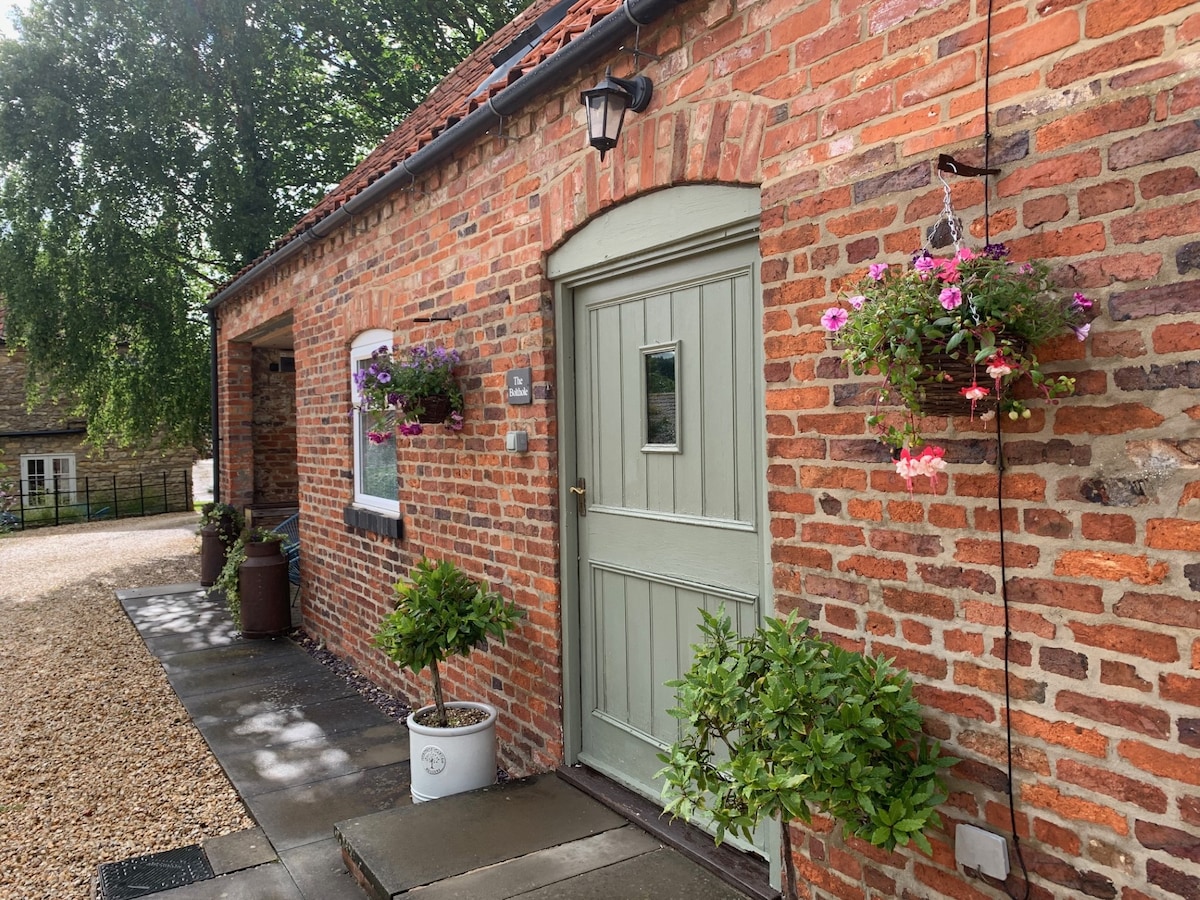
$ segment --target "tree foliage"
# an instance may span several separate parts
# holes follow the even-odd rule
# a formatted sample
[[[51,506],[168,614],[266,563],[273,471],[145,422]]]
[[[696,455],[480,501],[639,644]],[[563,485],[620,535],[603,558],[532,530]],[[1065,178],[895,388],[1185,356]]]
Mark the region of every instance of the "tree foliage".
[[[425,0],[194,0],[35,0],[15,40],[0,40],[0,295],[6,304],[8,343],[24,346],[39,392],[74,401],[88,420],[90,435],[142,444],[163,428],[175,442],[202,444],[208,428],[207,326],[203,300],[213,288],[252,260],[304,213],[418,103],[446,71],[529,1],[429,2]]]

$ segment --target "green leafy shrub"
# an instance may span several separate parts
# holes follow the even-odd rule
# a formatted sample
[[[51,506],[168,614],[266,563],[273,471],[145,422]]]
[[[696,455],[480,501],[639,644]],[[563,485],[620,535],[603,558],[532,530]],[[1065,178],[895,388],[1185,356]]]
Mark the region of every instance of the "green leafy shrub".
[[[659,758],[667,765],[657,775],[666,779],[663,792],[667,812],[689,821],[702,812],[715,824],[718,844],[728,831],[748,838],[759,823],[777,815],[784,824],[785,862],[792,862],[786,824],[794,819],[809,822],[813,809],[841,821],[845,832],[888,850],[911,843],[928,853],[932,850],[922,831],[941,824],[935,808],[947,797],[938,772],[956,761],[940,755],[940,745],[922,735],[919,703],[912,696],[912,680],[885,660],[851,651],[807,634],[808,623],[791,616],[785,621],[770,619],[750,637],[740,637],[723,611],[717,617],[703,612],[704,643],[696,646],[694,664],[681,680],[667,683],[677,689],[679,707],[670,712],[685,723],[684,736]]]

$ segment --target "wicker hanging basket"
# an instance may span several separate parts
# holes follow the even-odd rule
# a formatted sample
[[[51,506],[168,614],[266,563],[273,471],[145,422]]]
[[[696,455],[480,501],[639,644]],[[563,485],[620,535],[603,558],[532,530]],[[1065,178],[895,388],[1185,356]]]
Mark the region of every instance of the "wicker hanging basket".
[[[421,398],[419,402],[423,411],[417,418],[418,422],[424,424],[435,424],[443,422],[448,418],[453,408],[451,398],[446,395],[437,395]]]
[[[920,395],[920,410],[923,415],[950,416],[970,416],[997,411],[1000,400],[994,380],[986,373],[987,363],[974,363],[970,356],[955,358],[943,353],[935,353],[922,357],[922,363],[943,375],[941,380],[931,378],[919,381]],[[962,395],[962,390],[976,383],[989,390],[985,397],[973,401]]]

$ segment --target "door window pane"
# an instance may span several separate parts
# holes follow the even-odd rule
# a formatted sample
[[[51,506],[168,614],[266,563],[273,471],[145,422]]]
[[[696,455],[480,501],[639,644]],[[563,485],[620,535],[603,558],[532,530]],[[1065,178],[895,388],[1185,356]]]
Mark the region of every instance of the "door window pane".
[[[677,449],[679,428],[678,378],[677,373],[678,346],[673,344],[663,348],[649,348],[644,351],[645,407],[646,443],[648,448]]]

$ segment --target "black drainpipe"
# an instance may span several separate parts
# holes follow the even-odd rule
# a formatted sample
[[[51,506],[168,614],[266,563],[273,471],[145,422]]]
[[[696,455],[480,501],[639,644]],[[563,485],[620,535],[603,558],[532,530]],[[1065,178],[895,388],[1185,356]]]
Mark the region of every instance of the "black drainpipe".
[[[548,91],[558,90],[575,71],[612,52],[636,27],[649,25],[684,0],[625,0],[622,6],[575,38],[563,48],[515,81],[496,97],[463,118],[345,203],[260,261],[213,296],[208,305],[213,309],[312,243],[327,236],[355,216],[361,214],[399,188],[406,186],[419,175],[433,168],[461,147],[496,127],[503,118],[511,118],[527,104]]]
[[[210,346],[210,412],[211,420],[210,427],[213,473],[213,502],[219,502],[221,498],[220,489],[220,423],[219,410],[217,321],[215,309],[210,307],[208,314],[210,330],[209,340]]]

